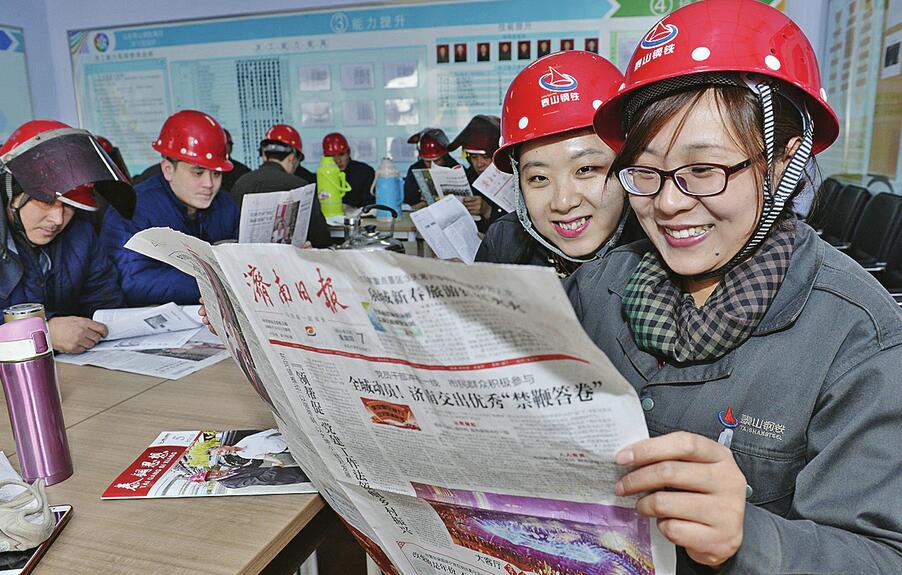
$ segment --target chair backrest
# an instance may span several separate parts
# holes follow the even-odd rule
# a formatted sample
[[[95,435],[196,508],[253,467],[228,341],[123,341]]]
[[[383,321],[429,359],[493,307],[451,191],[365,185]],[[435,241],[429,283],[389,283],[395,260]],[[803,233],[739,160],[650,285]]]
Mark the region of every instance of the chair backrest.
[[[899,233],[890,247],[886,260],[886,268],[880,278],[882,284],[891,291],[902,291],[902,233]]]
[[[832,208],[832,203],[839,189],[843,188],[843,184],[833,177],[829,177],[822,182],[820,187],[815,195],[811,211],[807,219],[807,223],[813,228],[817,230],[823,229],[825,225]]]
[[[832,202],[833,208],[824,227],[822,238],[830,242],[836,244],[848,242],[859,221],[862,212],[870,196],[866,188],[855,185],[847,185],[838,191]]]
[[[864,208],[858,224],[852,237],[848,255],[864,265],[871,265],[885,260],[902,224],[902,196],[888,193],[880,193],[869,200]]]

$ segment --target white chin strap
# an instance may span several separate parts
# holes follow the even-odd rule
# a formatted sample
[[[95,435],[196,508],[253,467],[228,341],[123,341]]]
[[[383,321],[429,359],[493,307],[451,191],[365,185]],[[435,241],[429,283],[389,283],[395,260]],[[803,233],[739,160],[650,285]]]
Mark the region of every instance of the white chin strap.
[[[580,258],[567,255],[556,246],[541,235],[535,228],[531,220],[525,203],[525,199],[519,177],[518,162],[511,152],[510,159],[514,180],[517,191],[517,206],[516,211],[519,221],[526,232],[541,245],[558,256],[570,262],[579,263],[586,263],[602,257],[609,251],[615,247],[621,236],[630,211],[628,201],[624,198],[622,213],[616,228],[605,243],[589,258]]]

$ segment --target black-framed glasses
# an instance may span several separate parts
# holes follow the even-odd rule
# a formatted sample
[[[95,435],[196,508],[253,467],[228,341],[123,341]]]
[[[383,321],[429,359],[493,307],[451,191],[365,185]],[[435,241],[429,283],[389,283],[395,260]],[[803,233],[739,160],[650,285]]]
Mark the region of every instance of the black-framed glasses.
[[[648,166],[629,166],[620,170],[617,176],[628,194],[639,196],[653,196],[659,193],[667,179],[671,179],[682,192],[688,195],[697,197],[712,196],[722,193],[726,188],[730,176],[750,166],[753,162],[750,158],[731,166],[709,163],[697,163],[689,164],[667,171]]]

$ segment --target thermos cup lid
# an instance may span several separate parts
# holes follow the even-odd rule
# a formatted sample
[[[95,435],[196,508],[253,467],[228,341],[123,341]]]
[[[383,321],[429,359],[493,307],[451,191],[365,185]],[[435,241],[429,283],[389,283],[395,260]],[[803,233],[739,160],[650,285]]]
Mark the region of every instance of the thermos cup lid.
[[[42,355],[49,351],[49,339],[47,331],[47,325],[44,319],[40,317],[33,317],[6,323],[0,326],[0,362],[20,361]]]

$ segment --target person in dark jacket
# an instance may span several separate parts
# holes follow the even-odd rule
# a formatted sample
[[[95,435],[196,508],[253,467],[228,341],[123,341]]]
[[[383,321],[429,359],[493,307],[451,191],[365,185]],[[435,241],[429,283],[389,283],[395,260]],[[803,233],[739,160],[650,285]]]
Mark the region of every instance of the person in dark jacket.
[[[500,119],[496,116],[478,115],[473,117],[467,125],[450,144],[448,148],[449,153],[460,147],[469,165],[466,169],[466,174],[471,187],[479,177],[492,163],[492,158],[499,145],[500,135]],[[474,196],[461,198],[462,201],[472,215],[477,215],[481,218],[477,225],[480,232],[485,232],[492,223],[507,213],[474,187]]]
[[[339,169],[344,172],[346,181],[352,189],[342,197],[342,203],[350,206],[361,207],[376,203],[372,190],[375,177],[375,170],[367,164],[351,159],[349,145],[347,140],[341,133],[330,133],[323,138],[323,156],[332,156]]]
[[[421,192],[413,174],[413,170],[420,169],[428,169],[432,167],[433,162],[439,166],[451,168],[460,164],[448,153],[449,140],[443,130],[436,128],[427,128],[411,136],[407,141],[417,146],[418,160],[408,168],[404,182],[404,202],[415,210],[426,206],[426,202],[423,200]]]
[[[616,181],[609,181],[608,172],[616,153],[591,131],[595,107],[590,97],[573,98],[571,92],[578,89],[580,94],[605,95],[622,83],[623,77],[614,65],[598,55],[583,51],[564,51],[541,58],[521,71],[513,81],[505,97],[501,146],[494,155],[494,164],[503,172],[512,174],[517,188],[517,211],[502,217],[490,227],[475,259],[485,262],[527,264],[554,267],[561,277],[566,277],[583,263],[600,257],[621,241],[629,214],[622,189]],[[550,103],[549,93],[556,94],[556,103]],[[567,77],[559,75],[558,70],[567,70]]]
[[[111,209],[105,216],[101,236],[102,243],[109,251],[119,272],[126,301],[131,306],[157,305],[169,302],[185,305],[197,303],[201,296],[194,278],[168,265],[149,258],[125,248],[125,244],[136,232],[153,227],[168,227],[211,243],[238,239],[239,211],[227,193],[220,193],[222,173],[232,169],[227,154],[225,135],[220,125],[209,115],[194,110],[184,110],[171,115],[164,124],[159,137],[152,145],[162,156],[161,173],[136,185],[137,203],[134,215],[130,221]]]
[[[240,208],[244,195],[252,193],[286,191],[302,187],[310,183],[294,175],[295,168],[303,158],[302,145],[299,133],[291,126],[284,124],[278,124],[269,129],[260,144],[260,153],[264,160],[260,167],[242,176],[236,183],[231,195]],[[318,198],[314,195],[307,235],[307,239],[315,247],[322,248],[327,247],[331,244],[329,229],[322,212]]]
[[[106,325],[90,320],[96,310],[123,307],[124,301],[114,266],[99,244],[88,215],[98,209],[95,187],[104,184],[108,202],[114,207],[107,212],[121,210],[129,216],[134,205],[134,193],[122,174],[106,165],[107,160],[97,152],[88,133],[55,121],[35,120],[18,127],[0,149],[7,171],[0,180],[3,213],[0,223],[0,309],[23,303],[41,303],[44,307],[54,347],[58,351],[76,353],[92,348],[107,332]],[[47,162],[46,153],[65,154],[82,158],[81,162],[62,173],[35,167]],[[60,149],[54,139],[65,135],[65,149]]]
[[[795,219],[792,201],[805,186],[805,165],[836,140],[840,126],[822,87],[815,51],[799,27],[780,11],[755,0],[708,0],[679,8],[649,31],[626,67],[628,73],[617,94],[599,107],[594,124],[599,135],[619,152],[611,171],[619,178],[648,240],[618,248],[601,260],[581,266],[567,285],[575,312],[589,336],[636,391],[651,437],[624,447],[612,456],[623,472],[614,489],[618,496],[635,498],[637,512],[656,521],[661,534],[677,546],[677,575],[761,575],[779,573],[902,573],[902,453],[897,442],[902,423],[902,309],[869,273],[818,237],[811,228]],[[678,33],[676,52],[655,61],[655,49]]]
[[[231,156],[233,149],[233,139],[228,129],[223,129],[227,139],[227,156],[233,167],[232,170],[223,173],[221,187],[223,191],[230,192],[237,181],[240,178],[245,174],[251,171],[249,167],[235,159]]]

